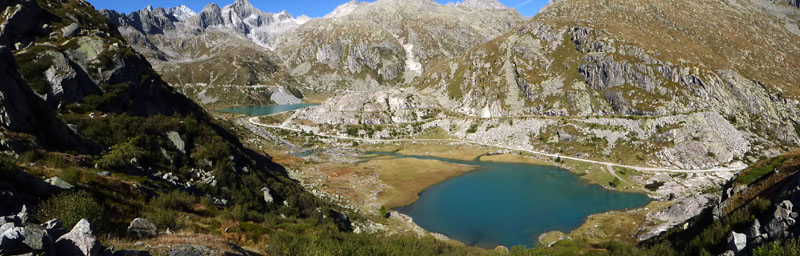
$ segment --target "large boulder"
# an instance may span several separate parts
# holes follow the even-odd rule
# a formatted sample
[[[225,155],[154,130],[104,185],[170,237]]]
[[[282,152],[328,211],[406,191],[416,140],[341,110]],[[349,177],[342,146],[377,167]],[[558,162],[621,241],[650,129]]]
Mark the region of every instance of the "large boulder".
[[[731,232],[727,238],[728,242],[728,249],[738,253],[742,251],[746,247],[747,243],[747,236],[744,234],[733,232]]]
[[[135,218],[130,224],[127,230],[129,234],[141,238],[157,236],[157,228],[155,224],[144,218]]]
[[[61,31],[64,37],[67,38],[77,36],[80,31],[80,25],[77,24],[77,23],[73,23],[61,29]]]
[[[4,232],[0,236],[0,255],[9,255],[25,253],[26,251],[23,241],[22,228],[17,227],[13,227],[13,224],[7,223],[0,228]]]
[[[170,131],[166,133],[167,136],[173,144],[181,153],[186,154],[186,144],[183,140],[178,132],[174,131]]]
[[[81,101],[85,97],[89,95],[98,94],[102,93],[101,89],[93,82],[82,68],[71,60],[63,53],[55,51],[50,51],[45,54],[51,58],[51,65],[45,72],[45,77],[50,88],[44,94],[39,96],[43,98],[49,107],[53,108]]]
[[[73,185],[65,181],[59,177],[54,177],[47,179],[44,181],[51,185],[57,187],[61,189],[68,190],[72,189],[75,187]]]
[[[775,238],[784,236],[787,230],[796,223],[797,213],[793,212],[793,204],[790,200],[785,200],[778,204],[773,214],[773,218],[765,227],[765,231],[770,237]]]
[[[0,217],[0,226],[2,226],[8,223],[19,225],[21,224],[21,221],[19,217],[15,215],[11,215],[13,216],[6,216]],[[0,233],[2,233],[1,231]]]
[[[37,253],[43,253],[46,255],[51,255],[53,252],[54,246],[52,237],[49,234],[45,229],[37,225],[30,224],[26,224],[21,230],[21,234],[23,238],[22,242],[27,248],[25,249]]]
[[[263,193],[264,201],[269,204],[274,202],[274,198],[271,196],[270,192],[271,190],[266,186],[264,186],[261,190]]]
[[[749,230],[748,229],[747,236],[750,237],[755,238],[761,236],[761,231],[760,233],[761,227],[761,225],[758,219],[755,219],[753,224]]]
[[[70,256],[89,256],[100,255],[103,250],[101,245],[96,237],[92,234],[91,225],[86,219],[81,219],[73,228],[71,231],[58,239],[55,244],[55,248],[57,255]]]

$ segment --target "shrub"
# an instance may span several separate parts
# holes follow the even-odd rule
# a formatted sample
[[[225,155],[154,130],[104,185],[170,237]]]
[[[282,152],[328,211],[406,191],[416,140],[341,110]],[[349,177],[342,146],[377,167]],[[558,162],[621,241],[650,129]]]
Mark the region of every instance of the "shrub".
[[[81,191],[65,192],[57,195],[40,204],[35,215],[39,220],[44,221],[56,218],[62,221],[65,228],[70,229],[82,218],[87,219],[93,226],[95,230],[101,230],[105,224],[104,207],[98,203],[90,193],[82,190]]]
[[[44,73],[52,64],[52,56],[44,54],[39,54],[36,52],[44,50],[36,47],[35,50],[28,53],[15,56],[19,68],[19,72],[35,93],[42,95],[46,94],[50,91],[50,87],[47,81]]]
[[[149,208],[144,214],[145,217],[159,228],[169,229],[176,230],[182,228],[184,224],[179,217],[178,212],[170,209]]]
[[[609,181],[609,186],[613,187],[617,187],[621,185],[621,180],[619,178],[615,177],[610,183]]]
[[[657,181],[653,181],[655,182],[648,184],[644,186],[645,188],[651,191],[655,191],[659,188],[664,185],[664,182]]]
[[[348,126],[346,130],[346,132],[349,136],[354,137],[358,136],[359,128],[360,127],[354,126]]]
[[[754,249],[753,254],[755,256],[779,256],[800,255],[800,241],[796,240],[783,241],[783,245],[778,241],[773,242],[759,246],[758,248]]]
[[[473,124],[468,128],[469,129],[465,132],[469,134],[476,133],[478,128],[479,124]]]
[[[61,169],[68,167],[72,165],[73,164],[62,155],[56,154],[46,154],[42,160],[41,161],[43,165],[54,168]]]
[[[150,200],[144,212],[144,216],[159,228],[168,228],[174,230],[176,230],[184,227],[184,223],[179,217],[179,212],[192,212],[194,208],[194,204],[198,201],[197,198],[185,192],[177,190],[174,190],[158,196]]]
[[[113,146],[111,151],[103,155],[97,162],[98,166],[101,168],[116,168],[126,166],[130,164],[129,161],[134,158],[140,158],[145,154],[145,150],[139,148],[136,144],[138,137],[136,138],[132,138],[124,143],[117,144]]]
[[[379,208],[379,213],[381,217],[385,218],[389,218],[390,217],[390,213],[389,213],[384,205],[381,205],[380,210]]]
[[[5,156],[0,156],[0,178],[4,179],[9,177],[15,172],[17,168],[15,162],[11,159]]]
[[[41,153],[35,150],[31,150],[29,151],[23,152],[20,156],[20,160],[23,162],[30,163],[35,162],[42,158],[43,157]]]
[[[266,237],[270,230],[260,225],[247,222],[240,222],[238,228],[246,235],[247,239],[256,242],[261,242]]]
[[[249,209],[241,204],[237,204],[226,214],[226,218],[237,221],[250,221],[259,222],[264,220],[264,217],[262,213]]]
[[[82,171],[78,169],[72,168],[68,168],[62,170],[60,175],[59,176],[65,181],[71,184],[76,184],[80,183],[82,176]]]
[[[168,209],[185,212],[189,212],[193,211],[195,201],[197,201],[195,197],[185,192],[177,190],[173,190],[173,191],[163,194],[152,199],[149,204],[150,208],[163,209]]]

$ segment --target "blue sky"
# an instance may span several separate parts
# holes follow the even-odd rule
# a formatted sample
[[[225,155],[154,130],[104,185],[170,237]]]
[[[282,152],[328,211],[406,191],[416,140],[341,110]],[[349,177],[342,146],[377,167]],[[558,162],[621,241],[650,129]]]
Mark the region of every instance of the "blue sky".
[[[313,17],[319,17],[323,16],[331,11],[337,6],[349,0],[249,0],[252,4],[263,11],[272,12],[277,12],[286,10],[294,16],[298,16],[303,14]],[[144,8],[148,5],[152,5],[155,7],[173,7],[183,4],[198,12],[211,1],[221,6],[232,3],[235,0],[87,0],[98,9],[105,8],[127,13]],[[498,0],[507,6],[517,8],[523,16],[530,17],[536,14],[540,8],[546,4],[549,0]],[[435,0],[440,3],[446,3],[457,0]]]

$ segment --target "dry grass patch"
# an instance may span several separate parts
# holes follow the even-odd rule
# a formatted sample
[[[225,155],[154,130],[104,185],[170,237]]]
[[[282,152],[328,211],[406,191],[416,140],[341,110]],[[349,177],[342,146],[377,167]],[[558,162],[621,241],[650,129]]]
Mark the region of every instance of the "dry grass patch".
[[[622,241],[637,242],[636,236],[640,227],[646,220],[647,211],[639,210],[624,212],[614,211],[600,214],[590,215],[580,227],[570,232],[570,237],[584,239],[592,243],[598,243],[612,239]]]
[[[517,154],[501,154],[499,155],[486,155],[480,157],[480,161],[485,162],[496,162],[509,163],[530,164],[534,165],[555,166],[554,162],[538,159],[533,157],[525,156]]]
[[[182,245],[202,245],[210,249],[208,251],[216,251],[216,254],[212,253],[211,255],[230,255],[226,253],[238,254],[239,252],[231,246],[231,242],[218,235],[208,234],[201,234],[189,232],[180,232],[182,233],[168,234],[161,235],[154,238],[140,240],[112,237],[107,237],[103,239],[103,244],[107,246],[112,246],[117,250],[145,250],[146,245],[152,246],[151,255],[169,255],[170,247]],[[243,248],[249,251],[261,251],[254,248]],[[136,243],[142,241],[142,246],[137,246]]]
[[[360,149],[366,151],[394,152],[405,155],[420,156],[430,156],[467,161],[471,161],[494,150],[490,148],[486,148],[465,144],[433,144],[411,143],[400,143],[396,144],[389,144],[367,145],[357,147]]]
[[[362,166],[375,168],[377,171],[381,180],[388,185],[379,195],[379,199],[387,208],[391,208],[410,204],[417,200],[419,193],[426,188],[441,182],[445,180],[473,170],[476,166],[461,165],[432,160],[408,159],[396,159],[389,159],[373,160],[363,164]]]
[[[396,153],[407,155],[413,155],[432,156],[459,160],[470,161],[480,156],[493,151],[492,149],[483,148],[469,145],[453,145],[431,144],[410,144],[402,146],[401,150]]]

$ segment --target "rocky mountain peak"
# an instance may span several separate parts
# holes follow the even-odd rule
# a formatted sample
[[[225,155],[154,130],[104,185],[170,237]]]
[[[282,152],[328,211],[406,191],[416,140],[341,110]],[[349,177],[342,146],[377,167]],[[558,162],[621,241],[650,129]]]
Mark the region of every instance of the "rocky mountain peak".
[[[220,6],[214,3],[208,3],[201,11],[201,13],[207,13],[220,12]]]
[[[478,9],[507,9],[509,8],[496,0],[465,0],[463,1],[458,3],[455,5],[459,6]]]
[[[196,13],[190,8],[185,5],[181,5],[179,6],[170,8],[166,10],[166,13],[169,14],[182,21],[196,15]]]
[[[235,0],[233,4],[231,5],[236,6],[243,6],[243,7],[247,6],[252,7],[252,5],[249,0]]]
[[[283,21],[288,20],[294,18],[285,10],[284,10],[279,13],[277,13],[273,14],[273,18],[278,21]]]
[[[223,12],[227,12],[227,10],[231,10],[237,15],[242,18],[250,16],[254,14],[257,15],[261,15],[265,13],[256,8],[247,0],[237,0],[230,5],[223,7]]]
[[[346,16],[348,15],[357,9],[359,5],[358,0],[352,0],[344,4],[338,6],[330,13],[323,17],[325,18],[333,18]]]

